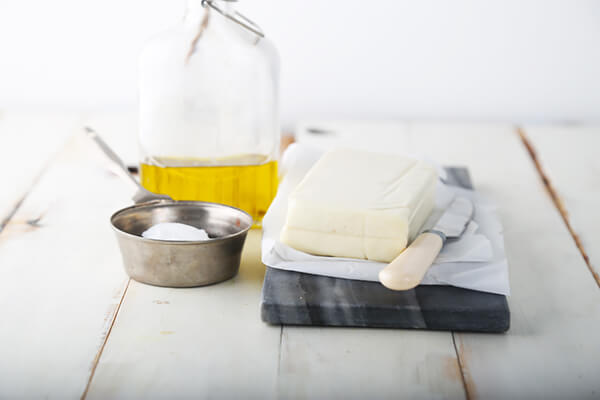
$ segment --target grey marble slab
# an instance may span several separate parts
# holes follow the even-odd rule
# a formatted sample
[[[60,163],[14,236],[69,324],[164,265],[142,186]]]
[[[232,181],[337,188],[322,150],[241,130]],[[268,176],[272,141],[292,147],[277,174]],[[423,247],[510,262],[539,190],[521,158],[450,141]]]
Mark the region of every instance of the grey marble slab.
[[[448,286],[430,285],[419,286],[413,290],[400,292],[390,290],[378,283],[334,278],[280,270],[267,267],[262,291],[261,306],[261,317],[264,322],[271,324],[369,327],[390,328],[404,328],[484,332],[505,332],[510,328],[510,314],[507,301],[505,296]],[[467,188],[472,188],[469,172],[464,168],[446,168],[448,175],[447,183]]]

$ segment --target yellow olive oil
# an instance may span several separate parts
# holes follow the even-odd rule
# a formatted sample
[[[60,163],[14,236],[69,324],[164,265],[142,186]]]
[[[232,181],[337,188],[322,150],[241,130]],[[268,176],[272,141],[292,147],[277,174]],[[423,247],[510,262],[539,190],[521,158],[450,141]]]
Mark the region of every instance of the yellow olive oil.
[[[187,200],[217,202],[237,207],[247,212],[255,219],[255,223],[260,224],[276,193],[278,182],[277,161],[267,161],[265,157],[249,155],[223,160],[217,160],[216,164],[231,164],[229,165],[211,165],[204,160],[190,159],[169,159],[163,158],[141,163],[141,183],[147,189],[155,193],[166,194],[177,200]]]

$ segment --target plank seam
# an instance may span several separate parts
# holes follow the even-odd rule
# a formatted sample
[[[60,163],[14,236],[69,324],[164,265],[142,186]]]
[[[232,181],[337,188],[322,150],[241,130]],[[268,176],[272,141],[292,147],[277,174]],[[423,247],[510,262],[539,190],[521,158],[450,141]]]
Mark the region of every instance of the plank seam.
[[[80,398],[81,400],[85,400],[89,390],[102,354],[107,343],[110,335],[112,332],[114,325],[119,313],[123,303],[131,281],[131,278],[129,278],[126,283],[125,288],[118,304],[112,318],[109,328],[105,337],[92,363],[92,367],[90,373],[85,389]]]
[[[6,216],[0,223],[0,234],[4,229],[7,225],[8,225],[10,221],[17,212],[23,203],[25,199],[35,184],[35,181],[31,186],[26,192],[21,199],[16,202],[16,203]]]
[[[461,376],[461,379],[464,387],[466,400],[471,400],[475,398],[473,393],[471,393],[471,389],[473,385],[468,371],[468,367],[466,367],[465,360],[463,360],[462,354],[459,350],[456,341],[455,337],[456,333],[455,332],[451,332],[452,341],[456,356]]]
[[[45,173],[49,166],[53,164],[58,155],[62,153],[69,142],[68,138],[58,149],[58,150],[51,154],[45,162],[41,166],[39,171],[32,180],[30,185],[25,191],[22,197],[15,203],[13,207],[8,213],[0,222],[0,234],[9,223],[25,201]],[[1,117],[1,110],[0,115]]]
[[[553,203],[559,212],[567,228],[595,281],[598,287],[600,287],[600,275],[595,270],[591,263],[580,238],[573,228],[570,221],[567,209],[554,186],[553,186],[549,177],[542,166],[536,150],[531,141],[527,136],[524,130],[520,127],[516,127],[516,131],[520,138],[534,164],[535,167]]]

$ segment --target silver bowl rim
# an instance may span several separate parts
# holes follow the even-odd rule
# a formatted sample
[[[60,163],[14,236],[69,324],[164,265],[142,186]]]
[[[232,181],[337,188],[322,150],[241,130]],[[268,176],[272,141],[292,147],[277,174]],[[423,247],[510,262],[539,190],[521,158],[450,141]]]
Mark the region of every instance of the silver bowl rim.
[[[191,245],[206,244],[220,242],[244,235],[251,229],[254,223],[253,217],[248,213],[241,209],[235,207],[220,203],[201,201],[155,200],[132,205],[118,210],[111,215],[110,220],[112,229],[119,234],[144,242],[151,242],[163,244],[178,245]],[[141,236],[130,233],[116,227],[114,221],[118,215],[129,210],[150,206],[168,205],[170,204],[204,205],[211,207],[230,208],[248,217],[250,221],[248,226],[238,232],[206,240],[192,241],[166,240],[145,238]]]

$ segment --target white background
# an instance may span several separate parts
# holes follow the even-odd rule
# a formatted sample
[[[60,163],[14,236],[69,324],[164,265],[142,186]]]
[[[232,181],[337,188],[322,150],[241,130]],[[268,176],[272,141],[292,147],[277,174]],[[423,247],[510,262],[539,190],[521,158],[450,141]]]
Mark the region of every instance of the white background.
[[[541,0],[510,1],[320,0],[241,0],[238,8],[258,23],[279,48],[282,61],[282,101],[283,121],[288,126],[298,119],[319,117],[340,118],[382,118],[456,119],[527,122],[600,121],[600,1],[584,0],[545,1]],[[145,39],[179,20],[184,10],[184,0],[30,0],[0,0],[0,108],[135,109],[137,55]]]

